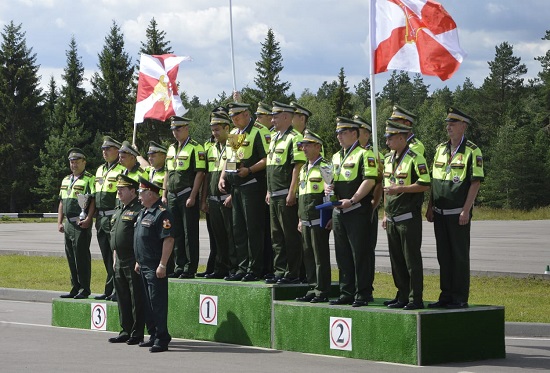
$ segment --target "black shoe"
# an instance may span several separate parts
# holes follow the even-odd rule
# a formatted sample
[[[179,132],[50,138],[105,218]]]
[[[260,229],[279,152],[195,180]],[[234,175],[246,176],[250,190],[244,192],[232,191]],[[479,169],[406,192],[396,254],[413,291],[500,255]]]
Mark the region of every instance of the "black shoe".
[[[170,278],[179,278],[182,273],[183,272],[173,272],[175,273],[168,274],[167,277]]]
[[[397,302],[390,304],[386,307],[390,308],[395,309],[400,309],[404,308],[408,304],[407,302],[397,301]]]
[[[90,296],[82,293],[80,293],[76,295],[75,294],[74,299],[86,299]]]
[[[352,307],[357,307],[368,306],[368,301],[362,300],[356,300],[352,303]]]
[[[60,298],[73,298],[77,295],[73,293],[67,293],[69,294],[64,294],[60,295]]]
[[[453,302],[446,305],[447,310],[448,309],[459,309],[468,308],[469,306],[467,302]]]
[[[399,302],[398,301],[398,299],[397,298],[393,298],[395,299],[385,301],[384,300],[383,305],[388,306],[391,304]]]
[[[333,300],[328,303],[331,305],[349,305],[353,304],[354,300],[353,299],[345,298],[338,298],[337,300]]]
[[[275,277],[276,276],[272,273],[270,273],[266,274],[263,278],[265,280],[271,279]]]
[[[450,302],[443,301],[439,300],[439,301],[433,303],[429,303],[428,306],[428,308],[446,308],[447,306]]]
[[[105,294],[100,294],[102,295],[95,296],[94,299],[97,300],[105,300],[108,296]]]
[[[150,347],[149,351],[153,353],[157,352],[161,352],[166,351],[168,350],[168,346],[152,345],[154,346]]]
[[[154,339],[149,339],[149,340],[145,342],[143,341],[139,343],[139,347],[152,347],[154,344]]]
[[[411,310],[424,309],[424,303],[422,302],[410,302],[405,306],[402,308],[405,310]]]
[[[328,297],[322,296],[315,296],[315,297],[311,299],[310,303],[328,303],[329,301]]]
[[[224,274],[217,273],[215,272],[211,272],[213,273],[206,274],[204,277],[204,278],[209,279],[223,279],[227,276]],[[198,277],[198,274],[197,275]]]
[[[298,297],[294,300],[301,302],[311,302],[315,297],[314,293],[300,297]]]
[[[112,294],[109,298],[110,301],[117,302],[118,300],[117,296],[116,294]]]
[[[243,282],[249,282],[260,281],[260,278],[256,276],[252,273],[248,273],[240,280]]]
[[[212,273],[214,272],[210,272],[206,271],[204,272],[196,273],[196,277],[203,278]]]
[[[120,335],[118,336],[109,338],[108,341],[108,342],[113,343],[123,343],[129,341],[130,337],[127,335]]]
[[[243,273],[236,273],[225,277],[224,280],[229,281],[240,281],[244,278],[245,274]]]
[[[265,283],[268,284],[277,284],[281,277],[277,276],[272,276],[274,277],[267,278],[265,279]]]
[[[195,274],[190,273],[186,272],[183,273],[177,278],[182,279],[191,279],[195,278]]]
[[[277,284],[298,284],[300,283],[300,279],[298,277],[294,278],[284,277],[277,281]]]
[[[137,337],[131,337],[125,342],[129,345],[137,345],[142,343],[143,342],[143,338]]]

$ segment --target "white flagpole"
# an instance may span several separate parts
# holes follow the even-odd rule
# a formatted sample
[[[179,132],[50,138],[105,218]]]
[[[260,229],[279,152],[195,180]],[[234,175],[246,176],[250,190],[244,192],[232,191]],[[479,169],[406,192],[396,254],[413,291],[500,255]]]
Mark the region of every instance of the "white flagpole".
[[[376,44],[376,29],[375,25],[376,13],[376,0],[369,0],[369,35],[370,69],[370,86],[371,108],[371,119],[372,127],[373,149],[376,156],[378,153],[378,141],[377,126],[376,103],[375,78],[374,67],[374,52]]]
[[[231,54],[232,67],[233,81],[233,92],[236,92],[236,81],[235,66],[234,53],[233,34],[232,13],[232,0],[229,0],[229,4],[230,22],[230,34]]]

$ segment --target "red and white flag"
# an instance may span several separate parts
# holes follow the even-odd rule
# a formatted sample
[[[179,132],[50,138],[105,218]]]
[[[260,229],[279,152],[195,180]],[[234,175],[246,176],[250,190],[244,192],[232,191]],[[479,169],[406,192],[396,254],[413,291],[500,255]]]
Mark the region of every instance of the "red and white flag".
[[[456,23],[440,3],[430,0],[371,0],[376,2],[375,15],[370,19],[375,21],[375,27],[371,27],[371,31],[375,31],[374,58],[374,73],[380,73],[390,69],[417,72],[427,75],[436,75],[442,80],[448,80],[459,67],[466,54],[461,48],[459,43]]]
[[[141,55],[134,123],[141,123],[148,118],[164,121],[174,115],[184,115],[187,110],[183,105],[177,90],[176,80],[180,63],[185,60],[190,60],[190,57],[179,57],[172,54],[156,55],[151,55],[143,54]]]

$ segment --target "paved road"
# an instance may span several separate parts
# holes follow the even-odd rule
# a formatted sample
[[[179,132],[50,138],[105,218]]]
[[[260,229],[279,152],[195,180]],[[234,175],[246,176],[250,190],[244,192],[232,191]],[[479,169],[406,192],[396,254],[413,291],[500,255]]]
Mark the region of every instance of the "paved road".
[[[0,372],[19,372],[38,371],[42,373],[57,372],[115,372],[119,373],[148,371],[163,372],[167,371],[244,373],[251,372],[302,372],[307,373],[362,372],[401,373],[420,372],[488,372],[510,373],[519,371],[526,372],[538,372],[550,368],[550,338],[506,338],[507,359],[503,359],[425,367],[420,367],[281,351],[208,342],[175,339],[171,342],[169,351],[161,354],[151,354],[145,349],[124,344],[110,345],[106,340],[115,333],[51,327],[51,304],[0,300]]]
[[[477,221],[472,224],[471,271],[490,272],[500,272],[524,274],[542,274],[550,261],[550,220],[542,220],[538,221]],[[0,254],[19,253],[24,253],[28,255],[50,255],[63,256],[63,235],[57,232],[55,223],[14,223],[12,224],[0,224]],[[423,222],[423,245],[422,250],[425,268],[429,270],[438,270],[433,227],[430,223]],[[387,248],[387,241],[385,231],[379,228],[378,243],[376,253],[376,266],[379,271],[389,271],[390,265]],[[203,219],[200,225],[200,263],[205,264],[208,256],[209,244],[205,221]],[[93,256],[97,258],[101,257],[94,230],[91,249]],[[331,244],[331,263],[335,266],[334,247]]]

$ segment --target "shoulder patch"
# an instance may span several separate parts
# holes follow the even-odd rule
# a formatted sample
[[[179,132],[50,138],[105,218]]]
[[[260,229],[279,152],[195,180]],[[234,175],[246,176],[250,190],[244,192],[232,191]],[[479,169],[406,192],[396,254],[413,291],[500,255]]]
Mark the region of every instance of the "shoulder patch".
[[[418,169],[420,174],[423,175],[428,173],[427,168],[425,164],[418,164]]]
[[[199,151],[198,154],[199,160],[205,160],[205,152],[201,151]]]

